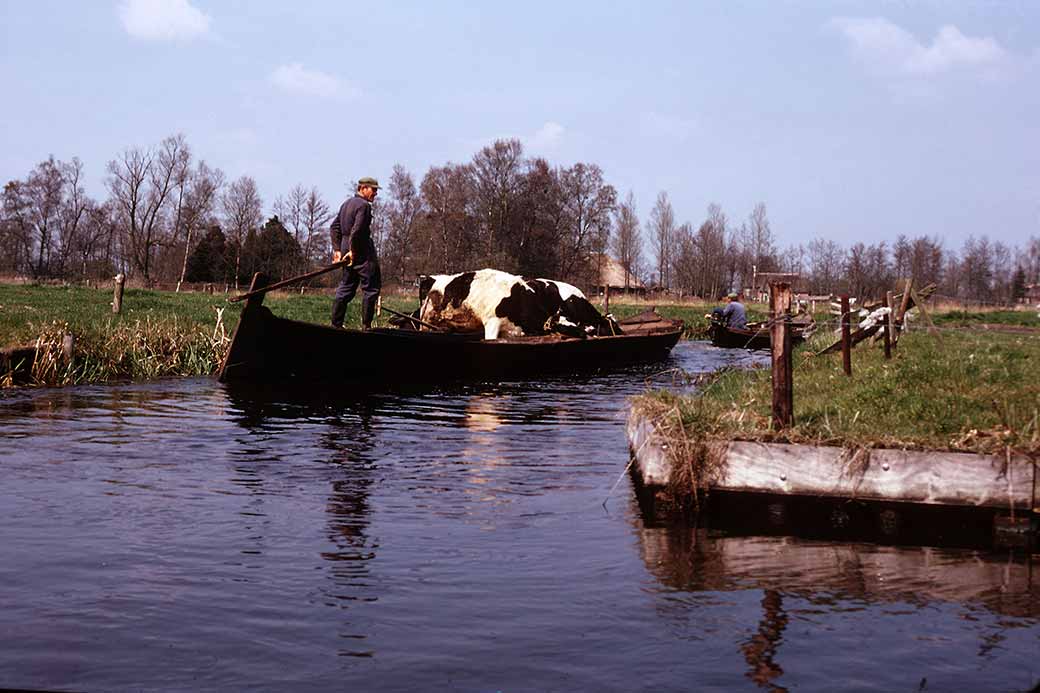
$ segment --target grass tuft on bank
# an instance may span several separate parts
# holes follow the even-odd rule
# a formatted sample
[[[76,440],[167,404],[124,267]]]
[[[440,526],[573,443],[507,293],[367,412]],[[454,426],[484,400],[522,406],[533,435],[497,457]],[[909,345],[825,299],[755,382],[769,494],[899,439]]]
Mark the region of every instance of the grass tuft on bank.
[[[69,287],[0,284],[0,347],[39,346],[28,385],[58,386],[118,380],[143,380],[169,376],[199,376],[215,373],[241,312],[242,303],[229,304],[224,294],[176,293],[143,289],[126,289],[120,315],[111,313],[112,290]],[[265,305],[282,317],[318,323],[328,322],[332,298],[323,294],[274,293],[265,298]],[[386,296],[383,305],[408,313],[418,305],[415,299]],[[360,325],[359,299],[349,306],[346,325]],[[64,348],[67,334],[73,337],[72,359],[67,357]],[[11,375],[0,374],[0,386],[12,385]]]
[[[722,372],[713,376],[696,397],[658,390],[646,393],[632,401],[635,409],[658,423],[669,440],[684,444],[684,439],[711,441],[733,439],[834,445],[849,448],[888,448],[954,450],[992,453],[1009,449],[1040,457],[1040,336],[964,331],[934,334],[911,332],[902,337],[892,359],[885,361],[881,348],[865,343],[853,350],[853,377],[844,376],[840,354],[812,356],[833,338],[825,334],[796,351],[794,367],[794,428],[778,432],[771,428],[771,374],[769,368]]]

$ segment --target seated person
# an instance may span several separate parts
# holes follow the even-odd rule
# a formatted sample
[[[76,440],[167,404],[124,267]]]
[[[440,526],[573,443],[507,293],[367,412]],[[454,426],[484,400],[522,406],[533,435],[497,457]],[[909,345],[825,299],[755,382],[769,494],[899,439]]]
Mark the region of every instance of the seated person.
[[[747,329],[747,324],[746,311],[744,306],[739,300],[737,292],[730,292],[727,296],[727,305],[723,308],[717,308],[705,317],[721,322],[731,328],[736,329]]]

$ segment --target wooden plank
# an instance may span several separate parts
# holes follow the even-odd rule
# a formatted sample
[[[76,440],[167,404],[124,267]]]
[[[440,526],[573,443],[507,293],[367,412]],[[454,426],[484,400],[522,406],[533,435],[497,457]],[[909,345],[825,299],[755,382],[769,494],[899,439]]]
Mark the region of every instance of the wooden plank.
[[[727,455],[725,477],[717,481],[717,488],[736,491],[856,498],[866,500],[884,500],[931,504],[1030,509],[1033,479],[1032,466],[1025,457],[1013,458],[1007,474],[1004,460],[972,453],[878,450],[869,450],[869,460],[852,458],[843,448],[801,445],[736,442],[730,444]]]
[[[1002,458],[971,453],[891,450],[872,450],[857,457],[838,447],[733,441],[729,444],[721,474],[710,483],[710,488],[735,492],[851,498],[925,504],[985,507],[1029,511],[1032,507],[1035,478],[1032,464],[1023,456],[1013,457],[1009,466]],[[667,444],[656,432],[652,421],[631,413],[626,428],[638,471],[645,485],[665,487],[669,484],[671,466]]]

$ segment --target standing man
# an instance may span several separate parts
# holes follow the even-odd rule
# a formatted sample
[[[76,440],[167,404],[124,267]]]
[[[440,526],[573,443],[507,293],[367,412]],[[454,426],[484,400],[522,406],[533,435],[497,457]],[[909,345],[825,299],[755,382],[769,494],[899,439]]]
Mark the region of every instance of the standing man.
[[[331,240],[333,248],[333,262],[348,259],[348,265],[344,268],[341,281],[337,288],[332,310],[331,323],[333,327],[342,328],[348,304],[351,301],[360,285],[362,289],[362,330],[370,329],[381,287],[381,273],[375,248],[371,237],[372,203],[378,192],[379,184],[375,178],[363,177],[358,181],[356,195],[344,202],[330,226]]]

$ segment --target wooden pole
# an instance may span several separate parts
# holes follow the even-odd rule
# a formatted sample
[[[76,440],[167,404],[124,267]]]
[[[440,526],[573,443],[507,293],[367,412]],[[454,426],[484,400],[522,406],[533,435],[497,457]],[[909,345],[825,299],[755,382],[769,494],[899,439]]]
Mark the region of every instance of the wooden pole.
[[[914,299],[915,305],[921,313],[929,327],[929,332],[933,334],[938,334],[938,331],[931,319],[929,313],[920,297],[916,291],[916,290],[911,287],[911,292]]]
[[[115,276],[115,282],[114,295],[112,305],[112,312],[118,315],[121,311],[122,300],[124,291],[125,276],[121,273]]]
[[[906,281],[900,304],[899,312],[896,317],[896,321],[900,326],[902,331],[906,331],[908,327],[905,320],[905,316],[911,299],[912,279],[905,280]]]
[[[339,268],[347,266],[350,262],[347,260],[342,260],[317,270],[267,285],[240,295],[228,298],[228,302],[238,302],[253,297],[257,292],[263,293],[321,275]]]
[[[841,308],[841,337],[843,369],[846,376],[852,376],[851,347],[851,326],[850,303],[848,294],[844,294],[840,296]]]
[[[604,287],[604,312],[608,314],[610,307],[610,286],[608,282]]]
[[[884,316],[883,331],[883,339],[885,359],[891,359],[891,353],[892,341],[891,337],[892,331],[892,314],[891,310]],[[892,291],[886,293],[883,304],[887,308],[891,308],[892,302]]]
[[[770,283],[771,309],[772,401],[773,425],[778,430],[793,426],[793,366],[790,328],[789,323],[792,300],[791,285],[785,282]]]

